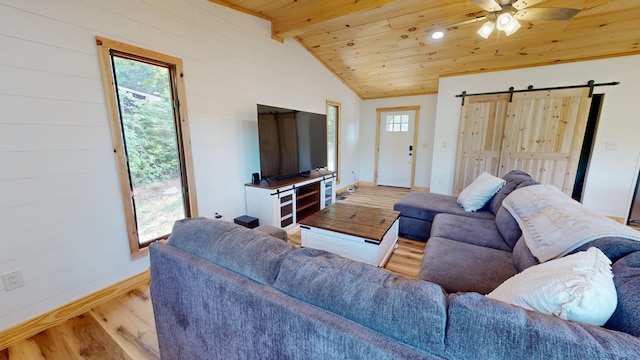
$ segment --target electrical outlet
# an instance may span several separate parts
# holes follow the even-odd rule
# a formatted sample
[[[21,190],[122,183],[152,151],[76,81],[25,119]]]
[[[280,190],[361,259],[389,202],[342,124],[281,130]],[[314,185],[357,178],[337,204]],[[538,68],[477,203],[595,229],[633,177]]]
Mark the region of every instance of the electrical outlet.
[[[617,143],[613,142],[606,142],[605,147],[605,151],[616,151],[618,150]]]
[[[23,278],[22,273],[20,269],[18,269],[1,275],[4,283],[5,289],[7,291],[13,290],[17,288],[25,285]]]

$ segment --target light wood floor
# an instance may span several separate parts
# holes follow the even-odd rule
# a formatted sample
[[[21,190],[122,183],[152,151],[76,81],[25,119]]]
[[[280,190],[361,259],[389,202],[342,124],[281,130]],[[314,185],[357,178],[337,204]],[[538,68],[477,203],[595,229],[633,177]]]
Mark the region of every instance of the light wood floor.
[[[43,360],[102,359],[128,359],[135,360],[160,359],[148,283],[121,297],[95,308],[84,314],[40,333],[7,349],[0,350],[0,360]],[[392,254],[384,268],[389,271],[414,279],[418,275],[420,261],[424,252],[425,243],[399,238],[398,247]],[[361,186],[353,193],[345,193],[343,199],[338,200],[350,204],[371,206],[391,209],[394,203],[408,193],[407,189],[384,187]],[[289,241],[296,245],[300,244],[300,232],[290,235]]]

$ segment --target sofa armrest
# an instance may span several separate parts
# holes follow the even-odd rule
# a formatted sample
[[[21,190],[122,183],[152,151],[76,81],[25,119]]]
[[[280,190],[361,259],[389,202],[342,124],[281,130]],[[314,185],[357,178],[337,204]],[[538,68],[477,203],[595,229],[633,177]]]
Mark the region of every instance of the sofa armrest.
[[[272,284],[275,280],[283,258],[294,250],[291,245],[266,233],[249,229],[234,223],[210,219],[202,218],[188,218],[176,221],[169,239],[168,244],[248,277],[263,284]]]
[[[437,214],[444,213],[471,217],[485,219],[495,219],[494,214],[485,209],[474,212],[466,212],[457,202],[457,197],[441,194],[415,191],[410,193],[394,204],[394,210],[401,212],[401,216],[409,217],[423,220],[432,221]]]

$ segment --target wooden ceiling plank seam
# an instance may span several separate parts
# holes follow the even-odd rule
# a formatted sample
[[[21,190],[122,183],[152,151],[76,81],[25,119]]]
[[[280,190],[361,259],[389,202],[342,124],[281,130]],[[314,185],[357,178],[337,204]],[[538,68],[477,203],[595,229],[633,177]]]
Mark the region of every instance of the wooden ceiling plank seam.
[[[312,52],[310,52],[316,59],[318,61],[342,83],[359,97],[363,99],[362,95],[361,95],[359,90],[356,88],[352,87],[352,85],[348,83],[340,76],[335,72],[335,70],[326,65],[322,59],[318,57]],[[298,41],[295,37],[294,39]],[[304,46],[303,44],[300,45]]]

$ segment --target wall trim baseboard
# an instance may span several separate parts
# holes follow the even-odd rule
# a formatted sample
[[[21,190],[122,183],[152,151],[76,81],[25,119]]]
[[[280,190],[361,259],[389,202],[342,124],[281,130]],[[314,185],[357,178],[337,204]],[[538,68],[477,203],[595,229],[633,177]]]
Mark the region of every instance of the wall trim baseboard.
[[[358,181],[357,185],[360,186],[369,186],[373,187],[377,185],[373,182],[363,181]]]
[[[625,219],[621,217],[619,217],[607,216],[613,220],[622,224],[626,224],[624,222]]]
[[[42,314],[34,318],[0,332],[0,351],[5,349],[19,342],[27,339],[47,329],[65,322],[113,299],[123,295],[144,284],[150,282],[150,272],[147,270],[141,273],[114,284],[96,292],[83,297],[77,300]]]
[[[430,192],[430,187],[422,187],[414,186],[410,189],[412,190],[419,191]],[[363,186],[374,187],[376,186],[374,182],[360,181],[358,183],[359,186]],[[348,192],[347,190],[348,188],[357,187],[357,185],[355,184],[351,184],[337,191],[337,194]]]

